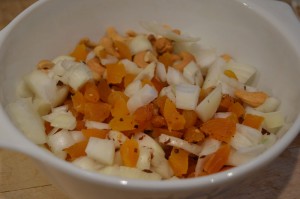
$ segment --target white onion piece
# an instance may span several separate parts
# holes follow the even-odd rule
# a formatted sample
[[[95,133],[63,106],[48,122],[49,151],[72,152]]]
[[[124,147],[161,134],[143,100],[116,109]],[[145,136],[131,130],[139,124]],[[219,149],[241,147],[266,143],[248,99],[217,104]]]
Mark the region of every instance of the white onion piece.
[[[235,166],[239,166],[245,164],[251,160],[256,157],[256,156],[248,154],[244,154],[239,152],[235,150],[231,150],[228,160],[226,164],[228,165]]]
[[[151,156],[152,150],[150,148],[142,146],[139,146],[139,156],[136,164],[136,168],[140,169],[141,170],[150,170],[151,164]]]
[[[226,65],[226,70],[230,70],[234,72],[238,79],[240,83],[246,83],[256,72],[256,68],[252,66],[245,64],[239,63],[232,60],[230,60]]]
[[[140,73],[143,69],[138,67],[137,64],[136,64],[133,62],[127,59],[122,59],[120,62],[123,64],[126,72],[127,73],[136,75]]]
[[[175,96],[176,96],[175,100],[176,108],[187,110],[193,110],[196,108],[198,101],[200,93],[200,87],[195,85],[187,84],[179,84],[175,86]]]
[[[108,55],[104,58],[102,58],[100,59],[101,65],[103,65],[114,64],[118,62],[118,58],[114,56],[110,55]]]
[[[137,54],[138,52],[150,50],[151,52],[152,48],[152,45],[145,35],[139,35],[135,37],[129,42],[129,44],[128,45],[130,50],[133,55]]]
[[[71,131],[69,132],[76,143],[82,141],[84,141],[86,139],[82,132],[80,131]]]
[[[64,129],[71,130],[75,129],[76,125],[76,119],[70,111],[51,111],[53,112],[47,115],[41,117],[46,121],[49,122],[51,126]]]
[[[257,88],[252,86],[246,85],[244,85],[245,90],[249,92],[256,92],[259,90]]]
[[[131,97],[136,93],[142,88],[142,82],[140,80],[136,80],[132,82],[128,85],[127,86],[124,91],[124,94],[129,97]]]
[[[90,121],[86,120],[85,122],[85,126],[89,129],[99,129],[101,130],[106,129],[110,129],[112,128],[108,125],[110,124],[100,122],[92,121]]]
[[[221,84],[222,90],[222,94],[227,94],[231,96],[231,97],[235,97],[235,93],[236,89],[233,87],[232,87],[226,83],[225,83],[221,81],[219,81],[220,86]]]
[[[280,100],[279,100],[276,98],[272,97],[268,97],[263,104],[255,108],[255,110],[256,110],[267,113],[267,112],[271,112],[276,111],[280,104]]]
[[[80,157],[74,160],[72,163],[73,164],[78,167],[86,170],[92,171],[96,171],[104,167],[104,165],[86,156],[81,156],[83,157]]]
[[[202,148],[201,152],[199,153],[199,157],[206,156],[215,152],[220,148],[221,144],[221,142],[215,139],[211,138],[207,138],[201,146]]]
[[[200,75],[196,73],[198,72],[199,70],[201,74],[201,71],[197,65],[194,61],[189,62],[184,68],[183,71],[183,75],[190,84],[196,84],[196,75]],[[202,77],[202,74],[201,75]],[[199,82],[198,83],[199,85]]]
[[[64,55],[60,56],[59,56],[52,60],[53,63],[56,64],[61,63],[61,62],[66,60],[71,61],[75,61],[75,58],[70,56]]]
[[[94,137],[90,137],[89,140],[88,144],[85,150],[87,156],[105,165],[112,165],[114,160],[115,150],[114,143],[112,140],[96,138]]]
[[[153,153],[153,156],[151,160],[151,170],[155,171],[157,173],[164,179],[168,179],[173,176],[173,171],[170,165],[169,164],[168,160],[164,157],[164,155],[157,153]]]
[[[238,132],[236,132],[234,136],[231,140],[231,145],[234,149],[238,150],[249,147],[253,146],[253,143],[244,135]]]
[[[51,110],[51,106],[50,102],[47,101],[43,99],[39,98],[34,98],[33,101],[33,105],[35,109],[39,114],[41,116],[48,114]]]
[[[262,137],[262,133],[256,129],[253,128],[242,124],[238,124],[237,122],[236,127],[236,131],[242,134],[243,135],[254,145],[258,144],[261,141]]]
[[[134,111],[140,107],[141,107],[148,104],[155,99],[158,95],[157,90],[151,86],[150,87],[147,83],[144,87],[137,92],[131,97],[129,99],[127,103],[127,106],[130,113],[134,113]]]
[[[113,141],[114,143],[115,149],[119,149],[122,144],[129,138],[119,131],[111,130],[110,130],[108,134],[107,133],[107,137],[108,139]]]
[[[114,157],[114,165],[121,166],[123,165],[123,161],[121,155],[120,150],[116,150]]]
[[[196,155],[198,156],[203,148],[199,146],[200,145],[190,143],[182,139],[175,137],[163,134],[161,134],[158,139],[160,143],[167,145],[172,146],[186,150],[186,151]]]
[[[156,74],[157,76],[161,81],[162,82],[166,82],[167,78],[167,76],[166,67],[161,62],[157,62],[156,70]]]
[[[195,83],[196,85],[201,87],[203,85],[204,79],[203,75],[201,71],[202,70],[198,70],[195,75]]]
[[[86,58],[86,61],[90,60],[94,58],[96,56],[94,51],[93,50],[89,52]]]
[[[264,117],[264,113],[253,108],[249,106],[246,106],[245,109],[245,114],[250,114],[259,116]]]
[[[264,118],[263,127],[268,131],[272,132],[283,126],[285,122],[284,123],[284,118],[281,112],[279,111],[274,112],[264,113]]]
[[[200,119],[204,122],[205,122],[213,117],[217,110],[221,101],[222,97],[221,87],[219,84],[205,99],[200,102],[200,104],[196,107],[195,111]]]
[[[30,89],[27,85],[24,79],[22,79],[17,83],[16,88],[16,96],[19,98],[25,98],[34,97],[34,95]]]
[[[167,76],[167,81],[169,85],[175,85],[184,83],[187,84],[189,83],[184,77],[182,73],[178,70],[172,67],[168,67]]]
[[[215,112],[214,118],[226,118],[232,115],[232,112],[217,112],[216,114]]]
[[[68,83],[66,83],[76,91],[77,90],[81,87],[88,81],[92,79],[93,79],[92,73],[88,67],[85,64],[81,63],[80,64],[73,66],[71,70],[68,70],[66,74],[65,75],[67,79]]]
[[[165,87],[161,90],[159,95],[162,96],[166,96],[174,103],[176,103],[175,91],[174,86],[169,86]]]
[[[229,85],[231,87],[235,89],[238,89],[243,90],[245,87],[246,86],[242,83],[233,78],[231,78],[223,74],[221,74],[220,77],[220,81],[225,83]]]
[[[163,157],[165,153],[161,146],[156,142],[153,138],[146,134],[141,132],[141,133],[136,134],[134,135],[134,139],[138,142],[139,146],[151,148],[149,149],[153,149],[153,153],[155,154],[157,153],[162,155]]]
[[[141,26],[146,29],[146,30],[162,36],[171,40],[177,41],[180,42],[195,42],[199,40],[201,39],[197,37],[192,37],[185,35],[179,35],[175,33],[170,29],[166,28],[162,25],[154,21],[150,22],[143,21],[142,23],[141,21]]]
[[[7,107],[8,112],[13,121],[20,129],[25,135],[27,137],[32,141],[37,144],[42,144],[46,143],[46,136],[45,129],[43,121],[32,105],[31,98],[21,98],[13,102],[8,104]]]
[[[195,169],[195,176],[199,176],[203,170],[205,161],[206,159],[206,157],[199,157],[197,161],[197,163]]]
[[[258,145],[254,145],[252,146],[239,149],[238,152],[242,154],[245,154],[253,156],[257,156],[263,153],[266,149],[265,145],[263,144],[256,144]]]
[[[57,88],[56,84],[57,84],[56,80],[52,79],[45,73],[39,70],[34,70],[23,78],[26,84],[32,93],[33,93],[35,98],[39,98],[45,100],[43,101],[47,101],[52,104],[56,97]]]
[[[213,65],[209,67],[206,77],[203,83],[202,89],[206,89],[210,87],[214,87],[217,86],[218,82],[220,78],[220,75],[224,73],[223,72],[224,61],[220,60],[222,59],[217,59],[217,60]]]
[[[114,176],[124,178],[134,179],[151,180],[161,180],[161,176],[154,172],[149,173],[147,172],[142,171],[136,168],[127,167],[123,166],[107,166],[100,170],[99,169],[99,173],[111,176]]]
[[[134,81],[135,80],[139,80],[146,79],[150,80],[154,77],[155,67],[156,69],[156,64],[153,62],[149,64],[135,77]]]
[[[49,134],[48,136],[47,143],[52,151],[55,153],[63,150],[64,149],[69,147],[76,143],[75,142],[75,141],[70,133],[66,130],[61,130],[52,135]]]
[[[210,66],[217,60],[217,56],[216,49],[202,49],[201,51],[197,53],[195,58],[196,58],[197,63],[202,67],[208,67]]]
[[[277,136],[272,133],[268,134],[264,134],[262,137],[262,139],[261,143],[265,145],[266,149],[270,148],[272,146],[276,143],[277,139]]]

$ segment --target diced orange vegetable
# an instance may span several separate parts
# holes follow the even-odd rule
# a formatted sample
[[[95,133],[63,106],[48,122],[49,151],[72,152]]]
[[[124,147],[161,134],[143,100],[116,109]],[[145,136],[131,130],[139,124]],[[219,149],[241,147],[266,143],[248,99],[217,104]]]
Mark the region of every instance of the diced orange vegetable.
[[[199,130],[201,129],[199,129],[194,126],[187,128],[184,133],[184,140],[185,140],[191,143],[203,141],[205,138],[205,137],[204,133]]]
[[[107,101],[110,105],[114,105],[117,101],[119,98],[123,98],[127,103],[128,99],[128,98],[123,92],[119,91],[113,91],[113,93],[112,91],[108,97]]]
[[[75,131],[76,130],[80,131],[85,128],[85,122],[82,120],[77,120],[76,125]]]
[[[120,117],[124,116],[129,115],[129,111],[127,107],[127,102],[124,98],[120,97],[115,101],[115,102],[112,107],[111,112],[112,116],[115,117]]]
[[[111,90],[106,80],[102,79],[99,82],[98,86],[100,98],[103,102],[108,102],[108,96],[110,95],[111,91]]]
[[[260,128],[264,120],[264,117],[256,115],[250,114],[246,114],[244,118],[243,124],[253,128],[258,129]]]
[[[158,78],[154,77],[151,81],[155,88],[158,92],[159,93],[166,85],[167,87],[166,83],[161,82]]]
[[[125,43],[121,41],[115,40],[114,43],[115,46],[120,55],[120,59],[126,59],[131,60],[132,57],[131,52],[129,48]]]
[[[139,125],[144,127],[148,124],[150,124],[153,115],[153,111],[154,107],[152,103],[151,103],[144,106],[140,107],[135,111],[133,115],[135,120]]]
[[[158,58],[159,61],[164,64],[165,67],[168,67],[173,65],[173,63],[177,60],[174,60],[174,57],[171,53],[167,52],[165,53]]]
[[[103,129],[105,130],[95,129],[82,129],[81,131],[86,138],[87,139],[91,138],[89,137],[94,137],[98,138],[105,139],[107,134],[108,134],[109,130]]]
[[[177,110],[175,105],[172,101],[167,98],[165,102],[163,114],[164,118],[165,117],[168,127],[169,131],[176,130],[181,130],[184,128],[185,124],[185,119]]]
[[[189,128],[190,127],[195,126],[198,117],[195,111],[191,110],[183,110],[182,114],[185,119],[186,123],[185,124],[185,128]]]
[[[207,97],[210,93],[211,92],[216,88],[214,87],[208,87],[210,88],[202,89],[201,89],[199,97],[199,99],[200,103],[205,97],[206,99],[206,95]]]
[[[157,97],[154,101],[154,104],[159,107],[159,110],[162,115],[164,111],[164,108],[165,104],[167,97],[168,96],[161,96]]]
[[[238,80],[238,79],[235,73],[231,70],[225,70],[224,73],[227,77],[232,78],[236,80]]]
[[[167,125],[167,124],[164,117],[159,115],[154,115],[151,120],[151,122],[152,126],[158,128],[162,127],[166,127]]]
[[[154,128],[151,134],[152,137],[156,138],[160,136],[162,134],[163,134],[179,138],[182,138],[183,134],[182,132],[178,131],[169,131],[168,129],[164,128]]]
[[[203,166],[204,171],[208,173],[208,174],[212,174],[220,171],[226,163],[230,154],[230,145],[226,144],[224,144],[214,153],[209,156],[208,157],[204,164],[204,168]]]
[[[129,74],[126,74],[123,81],[124,81],[124,85],[125,89],[130,83],[132,83],[136,76],[136,75],[128,73]]]
[[[117,84],[121,83],[126,74],[126,71],[124,65],[121,63],[117,63],[113,64],[108,64],[106,65],[107,71],[107,82],[108,84],[112,83],[113,84]]]
[[[120,150],[121,157],[124,165],[124,166],[131,167],[136,167],[136,164],[139,157],[139,146],[137,141],[133,139],[128,139],[121,145]]]
[[[88,143],[88,140],[86,140],[76,143],[73,145],[63,150],[69,155],[69,161],[72,161],[82,156],[85,156],[86,154],[85,150]]]
[[[84,87],[84,96],[87,101],[92,102],[98,102],[100,98],[100,95],[99,90],[95,84],[94,82],[87,82]]]
[[[239,102],[234,102],[236,103],[231,104],[228,109],[229,112],[235,113],[238,118],[242,117],[245,113],[245,109],[244,108]]]
[[[138,128],[138,124],[135,120],[133,115],[129,115],[127,116],[119,117],[115,117],[111,119],[109,123],[110,127],[114,130],[121,131],[128,131],[133,130]]]
[[[200,129],[202,131],[213,138],[224,142],[229,143],[231,139],[234,135],[236,131],[236,124],[233,120],[226,118],[215,118],[210,120],[209,120],[206,122],[204,122]]]
[[[229,107],[233,104],[234,104],[235,101],[234,98],[227,94],[223,95],[219,106],[218,108],[218,112],[227,112]]]
[[[96,102],[98,103],[86,103],[84,107],[84,116],[86,120],[88,120],[102,122],[107,118],[110,116],[111,107],[112,106],[106,103],[100,102]]]
[[[168,160],[170,165],[172,168],[174,172],[174,175],[178,177],[182,177],[183,175],[187,173],[188,169],[188,161],[189,153],[182,149],[174,147],[171,152],[171,155],[170,155]]]
[[[75,48],[71,54],[69,55],[75,58],[77,62],[78,61],[85,61],[87,56],[89,52],[88,52],[87,48],[84,43],[79,43]]]
[[[78,91],[76,91],[74,95],[70,98],[72,98],[73,106],[76,111],[80,113],[84,113],[85,105],[86,101],[82,93]]]
[[[227,118],[227,119],[231,119],[233,122],[238,123],[239,123],[239,120],[235,113],[230,114]]]
[[[232,60],[232,57],[228,54],[225,54],[221,55],[221,56],[225,62],[228,62]]]

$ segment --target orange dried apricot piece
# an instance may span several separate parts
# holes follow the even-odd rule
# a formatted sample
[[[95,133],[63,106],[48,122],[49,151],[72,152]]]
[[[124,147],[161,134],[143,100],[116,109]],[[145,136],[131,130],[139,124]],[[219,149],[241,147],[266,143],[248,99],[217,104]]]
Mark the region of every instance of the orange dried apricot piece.
[[[85,150],[88,143],[88,140],[86,140],[76,143],[73,145],[63,150],[69,155],[69,159],[67,160],[72,161],[79,157],[83,156],[87,155],[86,154]]]
[[[118,84],[122,82],[123,77],[125,77],[126,73],[126,71],[124,65],[121,63],[117,63],[113,64],[108,64],[106,65],[107,73],[107,83],[110,84]]]
[[[85,61],[87,56],[89,52],[88,52],[87,48],[84,43],[80,43],[78,44],[77,44],[75,48],[70,54],[70,56],[74,57],[76,61]]]
[[[167,98],[165,102],[164,108],[163,111],[163,116],[165,117],[168,127],[169,131],[174,130],[180,130],[184,129],[185,123],[185,119],[177,110],[175,105],[172,101]]]
[[[133,139],[128,139],[121,145],[120,150],[121,157],[124,165],[124,166],[131,167],[136,167],[136,164],[139,157],[139,146],[137,141]]]
[[[87,82],[84,86],[84,96],[87,101],[92,102],[98,102],[100,98],[100,94],[98,89],[94,82],[91,81]]]
[[[120,57],[118,58],[122,59],[126,59],[131,60],[132,56],[131,52],[129,48],[124,42],[117,40],[115,40],[114,43],[115,47],[119,53]]]
[[[85,105],[86,101],[82,93],[78,91],[76,91],[74,95],[71,97],[73,104],[74,109],[78,112],[80,113],[84,113]]]
[[[109,131],[110,130],[103,129],[105,130],[101,129],[82,129],[81,131],[86,138],[87,139],[91,138],[89,137],[94,137],[98,138],[105,139]]]
[[[183,175],[187,173],[189,165],[188,156],[189,158],[189,153],[183,149],[177,148],[174,147],[171,152],[171,154],[169,157],[168,161],[174,172],[174,175],[178,177],[182,177]]]
[[[135,120],[133,115],[129,115],[127,116],[118,117],[114,117],[110,120],[109,124],[110,126],[113,130],[122,131],[128,131],[133,130],[137,128],[138,128],[138,124]]]
[[[195,142],[199,142],[204,140],[205,138],[205,137],[204,133],[200,131],[201,130],[193,126],[188,128],[187,128],[184,133],[184,140],[185,140],[191,143]]]
[[[112,106],[106,103],[100,102],[94,103],[88,102],[90,103],[86,103],[84,107],[84,118],[87,120],[102,122],[107,118],[110,116],[111,107]]]
[[[258,129],[260,128],[264,120],[264,117],[256,115],[250,114],[246,114],[244,118],[244,120],[242,124],[246,125],[253,128]]]
[[[112,91],[111,90],[106,80],[102,79],[99,82],[98,87],[99,91],[99,95],[100,99],[104,102],[107,102],[108,101],[108,97]]]
[[[236,131],[236,124],[233,120],[226,118],[213,118],[215,119],[208,120],[208,121],[203,123],[200,129],[202,131],[206,134],[217,140],[229,143]]]
[[[197,121],[198,117],[195,111],[191,110],[183,110],[182,114],[185,119],[186,123],[185,124],[185,128],[189,128],[190,127],[195,126],[195,125]]]
[[[228,112],[233,112],[231,113],[237,114],[235,115],[239,118],[241,117],[245,114],[245,110],[244,107],[238,102],[236,102],[232,104],[228,107]]]

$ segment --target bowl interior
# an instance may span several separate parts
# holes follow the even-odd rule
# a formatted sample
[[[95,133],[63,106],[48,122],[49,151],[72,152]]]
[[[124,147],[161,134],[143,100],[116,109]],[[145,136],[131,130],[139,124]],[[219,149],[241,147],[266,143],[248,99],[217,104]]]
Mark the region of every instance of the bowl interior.
[[[145,31],[139,26],[139,21],[155,21],[167,24],[191,35],[201,37],[200,43],[208,47],[215,47],[219,53],[229,53],[238,61],[255,66],[259,71],[254,82],[255,86],[267,91],[282,100],[281,109],[285,113],[288,124],[294,122],[300,110],[300,90],[297,83],[300,72],[300,64],[299,55],[293,48],[278,27],[274,27],[271,22],[265,19],[249,6],[238,1],[204,0],[200,1],[194,0],[185,1],[177,0],[155,0],[147,1],[125,0],[121,1],[117,0],[104,1],[94,0],[85,1],[73,0],[71,6],[69,0],[52,0],[39,5],[30,12],[23,14],[23,18],[18,18],[10,27],[14,29],[8,34],[0,47],[0,100],[4,106],[15,98],[15,85],[22,76],[32,70],[40,59],[52,59],[59,55],[68,54],[82,37],[88,37],[94,41],[98,41],[107,27],[113,26],[121,32],[131,29],[139,31]]]

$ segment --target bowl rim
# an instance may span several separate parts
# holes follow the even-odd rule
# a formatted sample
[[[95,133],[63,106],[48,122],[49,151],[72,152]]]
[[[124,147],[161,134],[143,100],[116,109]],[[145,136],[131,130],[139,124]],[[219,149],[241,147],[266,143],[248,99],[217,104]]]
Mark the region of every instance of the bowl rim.
[[[23,139],[25,148],[10,148],[14,150],[22,150],[21,152],[25,153],[39,161],[46,162],[51,166],[65,173],[87,181],[91,181],[100,185],[104,184],[107,186],[114,186],[129,190],[133,189],[148,190],[153,190],[157,191],[162,190],[186,190],[197,187],[204,188],[213,185],[218,185],[229,179],[240,179],[246,175],[254,172],[276,158],[292,141],[298,134],[300,129],[300,113],[295,120],[295,121],[285,134],[271,148],[248,163],[223,172],[202,177],[176,180],[152,181],[129,179],[123,179],[116,177],[101,174],[93,176],[94,172],[87,171],[79,168],[67,162],[56,157],[50,153],[40,149],[41,148],[30,141],[16,128],[10,120],[5,112],[1,108],[0,113],[0,117],[2,117],[9,122],[4,125],[9,125],[10,131],[19,132]],[[0,45],[5,38],[22,19],[41,6],[52,1],[46,0],[40,0],[35,3],[24,11],[18,16],[6,27],[0,32]],[[261,13],[266,13],[271,16],[273,15],[266,10],[259,10],[260,1],[240,0],[234,0],[237,2],[249,7],[254,13],[255,11],[258,15],[257,9]],[[297,48],[297,54],[300,58],[300,52]],[[272,1],[273,4],[278,2]],[[299,29],[296,30],[300,33]]]

